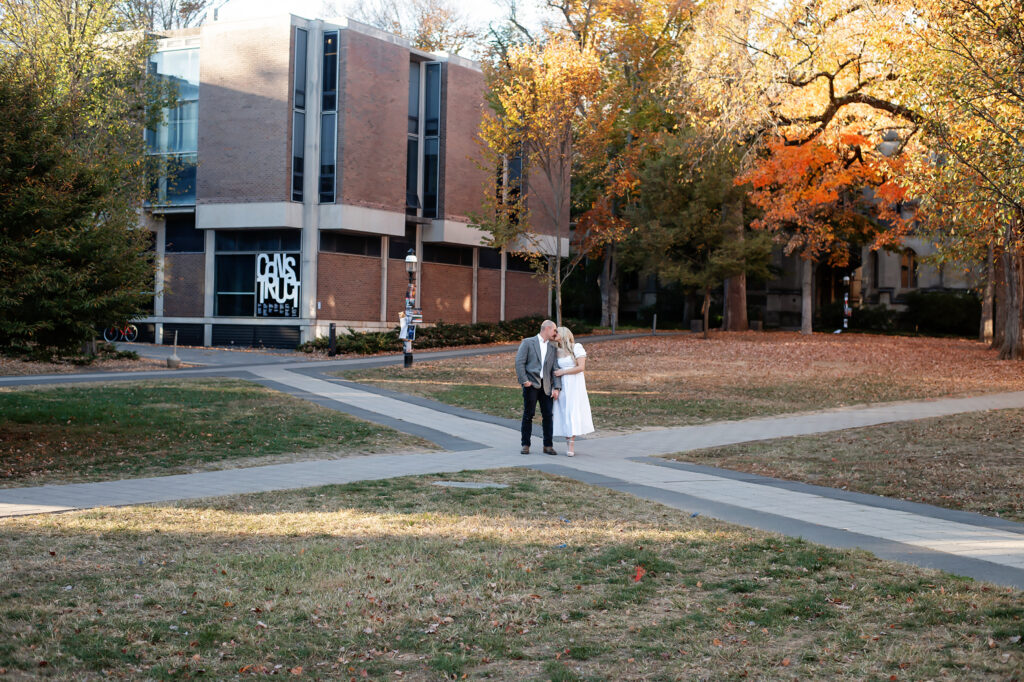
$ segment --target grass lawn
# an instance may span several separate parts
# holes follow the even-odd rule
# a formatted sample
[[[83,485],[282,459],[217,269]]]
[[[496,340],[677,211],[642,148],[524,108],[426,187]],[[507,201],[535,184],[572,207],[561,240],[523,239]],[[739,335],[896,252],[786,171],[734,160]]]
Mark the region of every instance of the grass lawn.
[[[218,380],[147,381],[30,389],[0,389],[0,485],[35,485],[45,482],[90,480],[173,473],[226,466],[254,465],[301,458],[434,447],[425,441],[323,408],[249,382]]]
[[[1024,410],[1003,410],[959,415],[855,429],[820,435],[778,439],[679,453],[669,458],[679,460],[920,502],[996,516],[1024,522]]]
[[[1007,391],[1024,389],[1024,363],[1000,362],[984,344],[960,339],[910,338],[855,334],[843,335],[819,334],[808,337],[786,332],[750,333],[716,333],[707,341],[696,335],[665,336],[586,344],[588,355],[586,378],[597,429],[630,430],[653,426],[669,426],[813,410],[854,404]],[[521,415],[521,393],[514,376],[514,351],[503,355],[422,362],[409,369],[398,367],[344,372],[347,378],[513,419]]]
[[[452,489],[429,485],[437,477],[420,477],[158,506],[105,509],[0,520],[0,572],[0,669],[17,678],[97,679],[107,674],[138,679],[259,677],[273,673],[317,679],[436,679],[462,677],[510,680],[820,679],[840,680],[1009,679],[1022,674],[1024,595],[1012,590],[720,523],[619,493],[520,469],[453,476],[506,483],[507,489]]]

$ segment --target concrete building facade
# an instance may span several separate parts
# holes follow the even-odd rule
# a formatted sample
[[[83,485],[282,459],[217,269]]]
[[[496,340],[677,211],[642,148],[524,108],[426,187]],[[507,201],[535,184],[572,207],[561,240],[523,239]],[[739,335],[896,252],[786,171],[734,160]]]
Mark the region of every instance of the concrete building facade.
[[[476,161],[478,129],[484,105],[484,77],[477,63],[455,56],[418,51],[401,38],[352,21],[282,17],[210,25],[166,33],[149,67],[179,88],[179,105],[167,112],[162,128],[146,134],[159,197],[144,213],[144,222],[154,233],[158,271],[154,315],[144,320],[157,342],[186,344],[292,346],[325,333],[332,322],[340,329],[379,330],[396,327],[409,282],[404,261],[410,249],[419,257],[415,291],[426,323],[494,321],[549,312],[549,293],[521,258],[484,246],[485,233],[473,226],[470,215],[480,210],[485,178]]]

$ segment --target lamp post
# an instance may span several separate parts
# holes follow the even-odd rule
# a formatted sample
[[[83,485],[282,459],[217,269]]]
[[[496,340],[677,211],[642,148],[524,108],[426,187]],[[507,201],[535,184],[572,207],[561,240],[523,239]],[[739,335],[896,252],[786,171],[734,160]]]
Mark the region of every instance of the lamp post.
[[[849,305],[850,287],[851,280],[848,274],[842,278],[845,289],[843,311],[843,329],[844,331],[848,330],[848,321],[852,314],[852,310]]]
[[[416,288],[414,279],[418,264],[418,260],[413,249],[409,249],[405,261],[405,265],[408,275],[408,285],[405,303],[405,311],[404,324],[400,326],[404,349],[404,367],[409,368],[413,364],[412,341],[415,334],[415,323],[413,315],[415,310]]]

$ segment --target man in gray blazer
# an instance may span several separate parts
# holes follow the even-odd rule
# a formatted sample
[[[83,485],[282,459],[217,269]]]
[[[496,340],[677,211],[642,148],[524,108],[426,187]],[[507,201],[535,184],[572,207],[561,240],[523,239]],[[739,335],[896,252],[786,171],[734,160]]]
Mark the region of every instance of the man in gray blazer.
[[[529,454],[535,410],[538,401],[541,407],[544,454],[556,455],[553,445],[553,424],[552,417],[553,401],[557,400],[561,387],[561,378],[554,375],[556,364],[556,345],[550,342],[556,338],[556,324],[550,320],[546,320],[542,323],[539,335],[524,339],[518,349],[515,362],[517,378],[523,389],[524,405],[521,430],[522,454]]]

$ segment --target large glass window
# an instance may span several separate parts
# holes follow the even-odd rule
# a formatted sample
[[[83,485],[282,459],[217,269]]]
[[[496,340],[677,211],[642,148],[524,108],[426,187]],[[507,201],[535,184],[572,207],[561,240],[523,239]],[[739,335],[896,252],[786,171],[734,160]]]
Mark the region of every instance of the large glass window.
[[[165,215],[164,235],[165,241],[165,253],[201,253],[205,251],[205,233],[195,227],[195,213],[188,213],[182,214],[170,213]]]
[[[407,142],[407,162],[406,195],[406,212],[415,216],[417,209],[421,208],[418,193],[418,161],[419,155],[418,151],[419,147],[418,138],[410,136]]]
[[[182,205],[195,205],[195,188],[197,156],[199,76],[199,50],[195,48],[156,52],[149,59],[148,70],[161,80],[174,86],[177,92],[177,105],[163,110],[161,121],[157,128],[146,130],[145,137],[149,161],[147,169],[151,176],[152,201],[157,204]]]
[[[215,277],[215,315],[222,316],[267,317],[299,317],[300,259],[299,246],[300,232],[284,230],[253,230],[249,231],[217,231],[216,236]]]
[[[292,201],[303,201],[304,161],[305,121],[305,113],[296,110],[293,114],[292,157]]]
[[[294,83],[294,107],[297,109],[305,109],[306,72],[307,50],[307,31],[297,27],[295,38],[295,48],[294,71],[293,77]]]
[[[216,252],[257,252],[280,251],[300,251],[301,230],[247,230],[243,231],[227,230],[218,230],[216,234],[215,248]]]
[[[438,201],[439,146],[439,141],[437,137],[426,137],[424,145],[423,170],[424,174],[423,183],[423,217],[437,217]]]
[[[256,287],[255,268],[255,255],[216,255],[215,260],[215,283],[216,287],[215,316],[254,316]]]
[[[322,103],[322,111],[335,111],[337,107],[338,61],[338,32],[333,31],[324,33],[322,77],[323,90]]]
[[[436,244],[424,244],[422,257],[424,262],[428,262],[468,266],[472,266],[473,262],[473,251],[471,247],[464,247]]]
[[[419,135],[419,130],[420,83],[420,64],[417,62],[410,62],[410,68],[408,122],[408,134]]]
[[[425,100],[425,125],[424,132],[425,136],[440,135],[440,101],[441,63],[430,63],[426,65]]]
[[[321,117],[321,139],[319,185],[319,203],[333,203],[335,199],[336,151],[336,132],[337,122],[335,113],[324,113]]]
[[[293,76],[294,84],[293,116],[292,127],[292,170],[291,197],[293,201],[303,202],[305,123],[305,104],[307,48],[308,35],[305,29],[296,28],[295,39],[294,72]]]
[[[478,263],[480,268],[489,269],[500,269],[501,265],[501,254],[500,250],[491,248],[481,247],[479,249]]]
[[[375,257],[381,257],[381,237],[374,235],[365,235],[328,231],[321,231],[321,242],[320,251],[325,252],[342,253]]]

